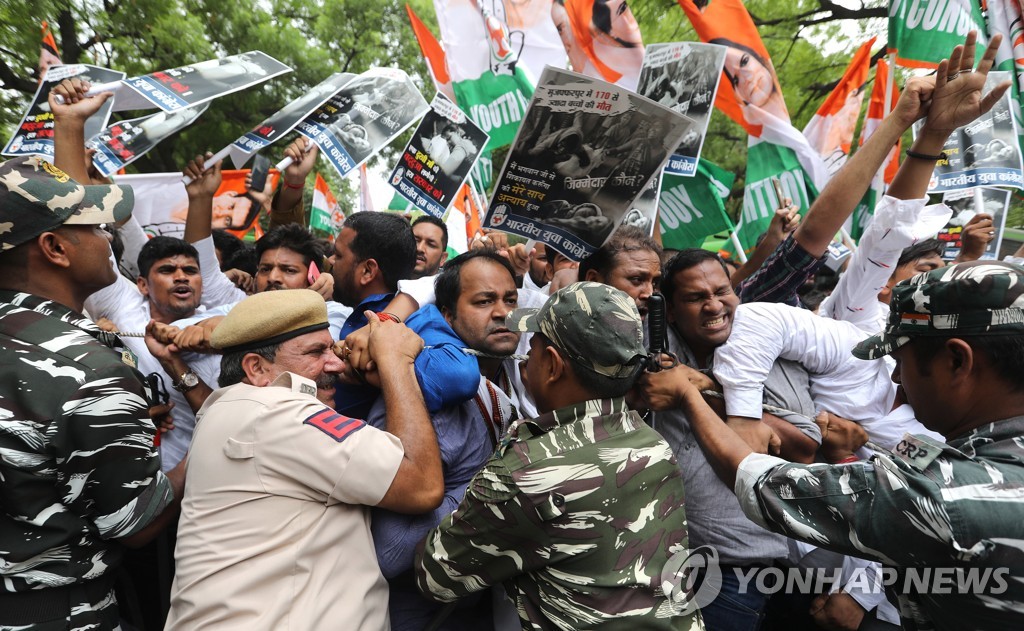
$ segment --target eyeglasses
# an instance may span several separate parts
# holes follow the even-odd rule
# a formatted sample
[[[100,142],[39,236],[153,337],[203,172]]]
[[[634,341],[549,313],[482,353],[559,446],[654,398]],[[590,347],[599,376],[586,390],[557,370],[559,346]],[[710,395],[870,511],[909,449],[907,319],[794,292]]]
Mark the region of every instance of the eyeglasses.
[[[169,394],[161,376],[157,373],[153,372],[146,376],[145,380],[147,401],[150,407],[158,405],[166,405],[169,401]]]

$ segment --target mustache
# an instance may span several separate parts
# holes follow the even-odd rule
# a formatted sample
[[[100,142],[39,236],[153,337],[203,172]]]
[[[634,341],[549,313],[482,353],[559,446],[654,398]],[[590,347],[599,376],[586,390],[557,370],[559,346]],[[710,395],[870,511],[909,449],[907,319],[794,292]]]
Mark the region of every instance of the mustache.
[[[327,372],[319,374],[315,380],[316,385],[320,389],[327,389],[335,386],[337,382],[337,375]]]

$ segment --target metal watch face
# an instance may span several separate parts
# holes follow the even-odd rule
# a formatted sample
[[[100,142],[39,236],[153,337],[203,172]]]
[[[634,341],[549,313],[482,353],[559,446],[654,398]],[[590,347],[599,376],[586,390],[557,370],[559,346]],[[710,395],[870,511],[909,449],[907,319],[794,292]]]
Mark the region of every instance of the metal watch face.
[[[180,387],[185,388],[192,388],[198,385],[199,379],[197,375],[193,372],[190,371],[183,374],[180,379],[179,383]]]

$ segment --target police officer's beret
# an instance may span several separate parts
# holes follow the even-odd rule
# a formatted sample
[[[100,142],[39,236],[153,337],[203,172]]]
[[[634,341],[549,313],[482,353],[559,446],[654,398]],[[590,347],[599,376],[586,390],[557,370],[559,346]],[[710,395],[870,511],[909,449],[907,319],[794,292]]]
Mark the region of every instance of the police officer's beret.
[[[267,291],[248,297],[236,305],[213,331],[210,342],[213,347],[227,353],[240,352],[277,344],[298,336],[328,328],[328,319],[326,305],[323,298],[317,293],[308,289]]]

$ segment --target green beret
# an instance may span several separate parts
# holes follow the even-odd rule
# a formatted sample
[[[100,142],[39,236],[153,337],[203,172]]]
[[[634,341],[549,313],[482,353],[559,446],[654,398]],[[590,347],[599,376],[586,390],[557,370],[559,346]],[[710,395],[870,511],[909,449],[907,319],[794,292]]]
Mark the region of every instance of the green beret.
[[[308,289],[291,289],[263,292],[246,298],[235,306],[214,330],[210,340],[211,346],[226,353],[241,352],[280,343],[298,336],[328,328],[328,318],[325,300],[317,293]]]

